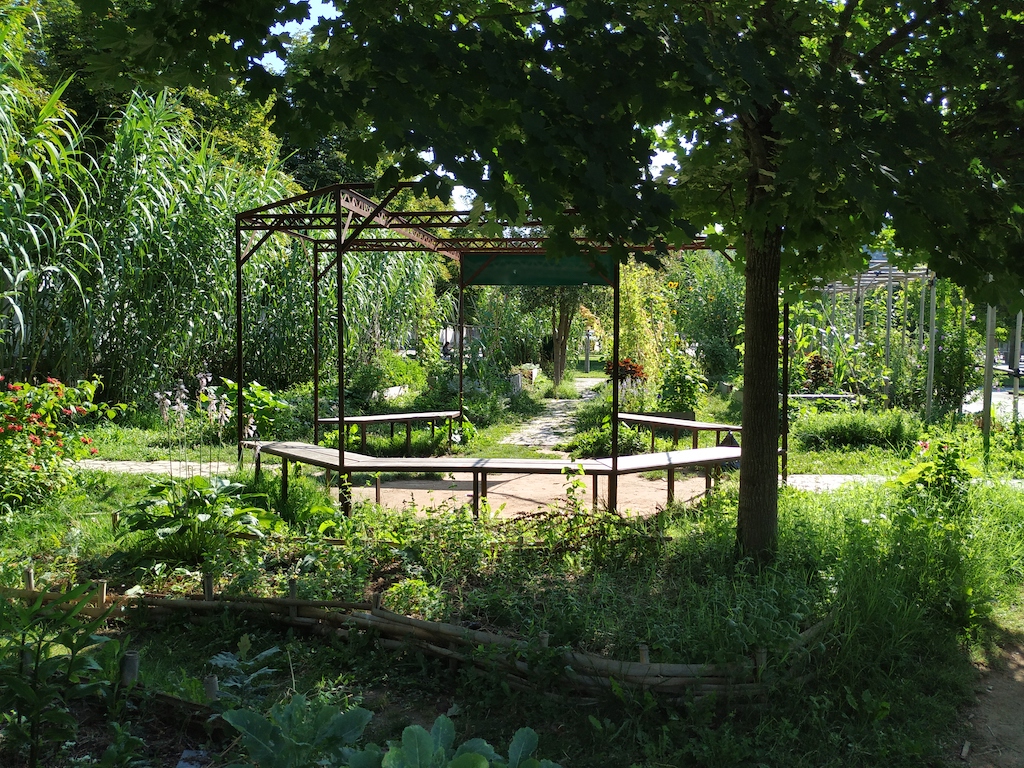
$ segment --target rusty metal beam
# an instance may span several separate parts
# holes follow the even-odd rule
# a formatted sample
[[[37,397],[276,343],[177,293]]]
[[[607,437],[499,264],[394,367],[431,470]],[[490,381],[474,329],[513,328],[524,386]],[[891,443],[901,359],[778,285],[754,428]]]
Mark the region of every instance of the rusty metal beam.
[[[421,249],[439,253],[457,261],[459,257],[457,252],[445,246],[444,241],[423,229],[411,225],[400,216],[392,214],[368,198],[353,190],[341,189],[338,196],[338,202],[340,206],[377,224],[384,228],[402,235],[418,243]],[[392,195],[397,192],[397,188],[392,191]]]

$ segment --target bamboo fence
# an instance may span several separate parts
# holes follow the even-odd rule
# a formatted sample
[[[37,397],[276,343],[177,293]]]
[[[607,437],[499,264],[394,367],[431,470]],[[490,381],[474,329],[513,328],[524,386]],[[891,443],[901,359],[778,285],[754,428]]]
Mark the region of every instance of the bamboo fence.
[[[153,614],[199,614],[230,610],[262,614],[281,623],[306,628],[317,634],[345,637],[361,631],[373,634],[379,647],[395,650],[415,649],[457,665],[471,665],[500,675],[513,689],[546,692],[557,682],[559,691],[571,690],[580,703],[608,694],[615,688],[664,694],[673,700],[715,696],[725,700],[763,698],[772,683],[781,678],[807,680],[811,675],[798,676],[798,664],[789,663],[802,657],[798,651],[821,636],[835,618],[832,614],[800,634],[780,655],[785,668],[768,671],[765,650],[741,662],[721,664],[650,663],[647,646],[638,646],[638,661],[617,660],[548,645],[548,635],[544,631],[533,643],[500,634],[441,622],[433,622],[398,614],[381,607],[377,598],[373,603],[298,599],[296,579],[290,580],[288,597],[266,598],[214,594],[212,578],[204,578],[204,594],[175,598],[151,595],[130,596],[107,594],[105,582],[98,582],[89,602],[80,612],[85,616],[119,618],[141,610]],[[65,593],[36,590],[30,568],[25,575],[25,588],[0,588],[0,594],[10,599],[39,600],[57,607],[70,603]]]

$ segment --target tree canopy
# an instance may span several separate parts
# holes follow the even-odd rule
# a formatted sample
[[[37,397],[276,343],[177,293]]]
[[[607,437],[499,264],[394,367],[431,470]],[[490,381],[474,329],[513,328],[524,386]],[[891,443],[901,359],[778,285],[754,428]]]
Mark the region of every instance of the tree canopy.
[[[116,5],[108,0],[80,0],[97,17],[105,52],[93,65],[111,79],[143,71],[175,81],[240,84],[259,98],[277,92],[277,118],[293,138],[350,130],[347,158],[370,165],[383,153],[398,158],[381,182],[418,177],[427,191],[450,189],[452,175],[507,217],[531,208],[550,226],[557,247],[572,248],[568,235],[578,224],[626,252],[632,244],[657,242],[666,248],[706,230],[713,246],[733,248],[746,267],[744,461],[740,484],[738,550],[759,560],[771,556],[777,527],[777,445],[778,288],[856,271],[865,261],[864,246],[882,238],[893,245],[894,259],[926,261],[940,274],[954,278],[979,300],[1020,304],[1024,273],[1021,222],[1024,8],[1020,0],[917,0],[883,3],[872,0],[730,0],[696,3],[572,0],[555,5],[524,0],[382,3],[378,0],[338,2],[339,17],[317,22],[304,66],[276,76],[258,62],[263,53],[284,50],[288,36],[270,31],[274,24],[303,17],[309,5],[271,0],[236,0],[211,6],[201,0]],[[650,166],[658,147],[676,158],[656,175]],[[564,214],[567,204],[579,213],[572,223]]]

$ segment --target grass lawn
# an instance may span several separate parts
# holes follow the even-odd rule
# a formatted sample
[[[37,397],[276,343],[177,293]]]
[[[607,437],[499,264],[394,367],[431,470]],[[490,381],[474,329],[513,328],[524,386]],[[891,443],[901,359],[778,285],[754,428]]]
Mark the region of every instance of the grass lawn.
[[[311,477],[296,477],[283,505],[275,479],[237,475],[245,496],[178,495],[137,476],[81,471],[69,486],[40,507],[14,510],[0,517],[0,585],[18,587],[30,562],[39,584],[55,590],[102,578],[112,593],[200,594],[204,570],[215,574],[219,593],[284,596],[293,577],[306,599],[364,600],[374,594],[396,612],[501,633],[530,643],[533,690],[514,689],[499,669],[450,664],[411,648],[382,648],[365,632],[329,637],[275,624],[261,615],[227,611],[190,622],[175,614],[135,616],[108,626],[103,635],[139,652],[144,688],[126,711],[90,699],[99,719],[83,719],[78,739],[44,739],[46,766],[86,765],[113,741],[108,721],[120,723],[122,750],[173,764],[182,740],[167,742],[159,725],[173,715],[156,705],[156,691],[202,703],[204,678],[214,672],[236,697],[217,704],[262,712],[300,692],[318,707],[364,706],[374,713],[365,738],[381,743],[449,712],[459,741],[479,736],[504,749],[518,728],[529,726],[539,734],[538,755],[567,766],[912,766],[941,763],[964,739],[956,713],[971,699],[975,660],[992,657],[996,643],[1023,628],[1024,501],[1014,487],[998,482],[917,488],[855,487],[828,493],[780,492],[779,557],[763,570],[735,560],[736,486],[729,484],[696,508],[673,506],[650,518],[629,520],[566,503],[521,520],[473,519],[467,508],[395,511],[362,503],[346,518]],[[563,665],[543,666],[542,632],[548,647],[636,661],[642,644],[653,663],[758,663],[771,694],[749,701],[656,696],[616,686],[594,701],[569,694]],[[790,472],[891,474],[911,458],[872,448],[791,453]],[[92,433],[101,457],[165,458],[176,449],[161,431],[107,426]],[[6,602],[0,616],[0,676],[20,674],[18,617]],[[516,424],[505,423],[478,430],[469,447],[478,456],[531,456],[531,450],[500,443]],[[246,757],[237,741],[201,731],[188,743],[203,744],[230,762]],[[18,768],[25,758],[10,720],[2,728],[0,762]],[[824,618],[829,628],[817,641],[795,648],[797,634]],[[225,535],[255,526],[263,538],[247,540]],[[235,653],[234,667],[216,666],[212,660],[221,653]],[[111,661],[100,655],[96,675],[111,677]],[[229,513],[240,504],[255,508],[252,520]],[[703,416],[728,421],[727,403]],[[213,456],[233,461],[233,448],[214,448]],[[55,697],[50,708],[79,712]]]

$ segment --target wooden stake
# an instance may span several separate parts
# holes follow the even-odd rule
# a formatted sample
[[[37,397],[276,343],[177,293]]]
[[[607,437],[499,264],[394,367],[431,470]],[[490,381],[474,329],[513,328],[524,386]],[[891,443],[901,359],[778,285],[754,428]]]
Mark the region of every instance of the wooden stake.
[[[203,573],[202,578],[204,600],[210,601],[214,600],[215,595],[214,592],[214,577],[212,573]]]
[[[24,570],[24,575],[25,589],[32,591],[36,590],[35,589],[34,568],[31,564]]]

